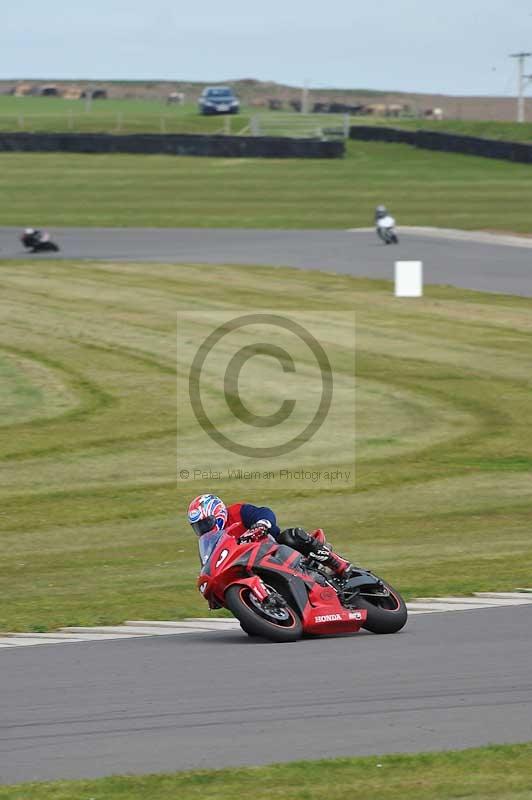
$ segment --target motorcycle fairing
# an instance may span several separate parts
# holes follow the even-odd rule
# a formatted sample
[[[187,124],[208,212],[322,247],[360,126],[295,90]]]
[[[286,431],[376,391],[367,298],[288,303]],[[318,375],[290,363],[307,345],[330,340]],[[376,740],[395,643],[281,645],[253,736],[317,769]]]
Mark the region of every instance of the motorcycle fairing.
[[[358,575],[354,575],[347,580],[344,585],[344,589],[348,591],[352,591],[360,588],[364,586],[381,586],[381,581],[370,572],[366,571],[360,570]]]
[[[302,619],[305,632],[317,634],[322,633],[351,633],[359,630],[366,618],[367,612],[362,609],[347,609],[340,602],[336,589],[317,573],[306,571],[301,562],[301,554],[287,546],[278,544],[272,539],[240,545],[234,538],[221,531],[214,534],[212,540],[199,545],[205,559],[198,581],[198,588],[208,601],[211,609],[223,605],[224,595],[230,585],[241,584],[248,585],[259,600],[264,599],[265,583],[269,584],[286,596],[290,596]]]

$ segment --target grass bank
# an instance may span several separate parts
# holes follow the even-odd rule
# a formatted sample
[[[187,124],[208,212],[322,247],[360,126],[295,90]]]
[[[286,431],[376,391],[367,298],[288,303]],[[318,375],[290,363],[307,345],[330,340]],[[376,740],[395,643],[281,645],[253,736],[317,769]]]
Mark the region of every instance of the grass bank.
[[[523,123],[488,120],[458,120],[446,119],[439,121],[435,120],[382,118],[373,120],[360,118],[351,119],[352,124],[379,125],[403,128],[410,130],[423,130],[452,133],[469,136],[499,140],[528,143],[532,142],[532,123]]]
[[[115,777],[93,780],[24,784],[17,786],[0,787],[0,800],[76,800],[89,797],[95,800],[171,800],[178,797],[182,800],[231,800],[236,796],[251,795],[258,800],[281,798],[288,800],[342,800],[351,794],[358,795],[362,787],[366,796],[384,796],[389,800],[447,800],[466,797],[470,800],[529,800],[532,796],[532,744],[496,746],[456,752],[311,761],[261,767],[140,776]]]
[[[532,300],[430,287],[423,300],[395,301],[388,283],[286,269],[224,266],[0,261],[0,389],[3,412],[0,427],[1,603],[0,630],[46,630],[64,625],[117,623],[126,619],[165,619],[202,614],[206,611],[195,586],[197,547],[183,516],[190,498],[202,491],[215,491],[230,502],[246,499],[273,505],[282,525],[324,526],[339,549],[350,558],[379,572],[410,597],[529,586],[532,569],[531,515],[532,433],[531,383]],[[337,316],[342,309],[356,311],[356,484],[258,476],[229,477],[225,468],[243,463],[232,455],[216,452],[197,425],[179,415],[178,466],[219,466],[225,473],[216,477],[176,476],[176,375],[184,376],[189,336],[176,349],[176,313],[195,311],[191,335],[206,331],[211,319],[249,309],[293,309],[294,303],[310,322],[317,320],[319,341],[327,342],[337,365],[337,392],[348,392],[354,383],[350,331]],[[352,468],[353,437],[332,417],[331,443],[302,460],[300,451],[287,455],[280,465],[291,470],[322,467]],[[276,364],[250,360],[244,382],[253,409],[272,412],[284,391]],[[205,386],[218,425],[230,434],[232,423],[218,381],[211,375]]]
[[[2,224],[21,226],[121,226],[281,228],[344,228],[372,225],[374,207],[380,202],[389,205],[400,224],[532,232],[532,184],[530,166],[469,156],[417,150],[407,145],[349,142],[345,159],[323,160],[289,160],[113,155],[36,154],[0,154],[4,196],[9,198],[2,211]]]

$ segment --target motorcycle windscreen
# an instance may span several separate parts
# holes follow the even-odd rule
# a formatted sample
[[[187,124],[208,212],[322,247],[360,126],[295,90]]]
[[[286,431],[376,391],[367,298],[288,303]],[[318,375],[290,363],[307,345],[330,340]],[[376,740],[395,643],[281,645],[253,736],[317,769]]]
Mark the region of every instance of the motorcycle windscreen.
[[[226,535],[223,531],[216,531],[204,534],[198,539],[199,553],[202,566],[206,564],[222,537]]]

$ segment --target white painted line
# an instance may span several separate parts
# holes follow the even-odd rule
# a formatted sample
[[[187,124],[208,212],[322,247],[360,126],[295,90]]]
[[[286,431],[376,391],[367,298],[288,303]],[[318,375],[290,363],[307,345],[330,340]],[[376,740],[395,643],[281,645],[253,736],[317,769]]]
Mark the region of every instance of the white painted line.
[[[519,597],[514,599],[476,596],[474,597],[452,597],[430,598],[422,598],[413,602],[431,603],[436,604],[441,603],[466,605],[487,606],[491,607],[528,604],[532,604],[532,596],[530,599]]]
[[[467,241],[486,244],[508,246],[524,248],[532,248],[532,238],[515,234],[502,234],[483,231],[468,231],[456,229],[450,229],[431,227],[405,226],[401,226],[401,231],[409,233],[437,238]]]
[[[57,631],[58,632],[48,632],[44,633],[30,632],[25,632],[8,634],[7,637],[26,638],[32,639],[34,638],[48,640],[48,639],[72,641],[82,641],[87,639],[94,640],[95,636],[94,634],[78,633],[69,633]],[[102,638],[114,638],[116,637],[107,635]]]
[[[45,644],[73,643],[77,640],[73,639],[68,641],[57,639],[53,640],[47,639],[40,639],[34,638],[28,639],[15,636],[11,636],[7,637],[0,638],[0,643],[8,647],[31,646]]]
[[[215,619],[206,621],[196,619],[171,622],[159,621],[126,621],[125,626],[130,627],[135,627],[139,630],[146,628],[152,628],[156,633],[159,628],[166,628],[170,633],[175,630],[191,629],[198,630],[217,630],[221,627],[227,627],[227,623],[220,625],[220,621]],[[235,624],[239,627],[239,623],[234,620],[228,620],[227,622],[234,626]]]
[[[493,598],[502,601],[506,599],[511,600],[519,600],[525,602],[532,603],[532,592],[528,597],[526,592],[502,592],[498,593],[494,592],[479,592],[475,593],[475,597],[484,598]]]
[[[415,609],[410,606],[407,606],[408,610],[408,615],[410,616],[424,614],[431,613],[431,611],[422,609],[422,610]]]
[[[441,239],[460,240],[476,243],[523,248],[532,248],[532,238],[515,234],[501,234],[482,231],[468,231],[456,229],[450,229],[430,227],[410,226],[399,225],[400,234],[410,233],[415,235]],[[362,227],[360,228],[352,228],[346,229],[346,232],[353,233],[374,233],[375,227]]]
[[[177,635],[187,633],[195,633],[208,631],[212,629],[206,627],[205,624],[195,626],[190,624],[186,626],[149,626],[148,625],[135,628],[137,631],[136,636],[140,635],[138,631],[142,630],[144,636],[158,636]],[[126,628],[131,628],[127,624]]]
[[[422,610],[427,612],[460,611],[464,611],[485,608],[489,607],[482,604],[477,605],[454,603],[422,603],[414,602],[410,604],[407,604],[408,611],[413,610]]]
[[[98,635],[103,634],[111,634],[115,637],[124,636],[130,636],[128,637],[146,635],[145,630],[138,630],[134,628],[127,628],[124,626],[112,626],[90,627],[85,628],[76,626],[60,628],[62,632],[83,633]]]
[[[120,626],[102,626],[86,627],[74,626],[63,628],[59,631],[42,633],[37,632],[9,633],[0,636],[0,648],[95,641],[120,640],[120,639],[175,635],[233,630],[239,630],[240,624],[233,618],[215,618],[204,617],[181,620],[131,620]],[[408,613],[414,615],[433,613],[443,613],[532,604],[532,589],[525,589],[512,592],[478,592],[472,597],[440,597],[415,599],[407,603]]]
[[[65,629],[60,629],[66,640],[73,640],[81,642],[88,641],[100,641],[115,640],[122,637],[117,634],[103,633],[93,633],[89,632],[85,633],[71,633],[65,632]],[[126,634],[123,638],[136,638],[138,634]]]
[[[234,625],[236,621],[233,617],[229,618],[225,618],[221,617],[218,618],[214,617],[206,618],[186,618],[185,622],[186,621],[198,622],[204,622],[225,624]]]

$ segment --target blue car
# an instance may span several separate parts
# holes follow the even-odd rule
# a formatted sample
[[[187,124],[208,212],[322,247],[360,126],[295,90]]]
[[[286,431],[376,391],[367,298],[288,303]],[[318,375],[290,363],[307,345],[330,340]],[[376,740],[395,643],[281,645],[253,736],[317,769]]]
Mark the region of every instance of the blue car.
[[[203,91],[198,101],[199,111],[202,115],[225,114],[237,114],[240,109],[240,103],[230,87],[219,86],[221,87],[206,87]]]

